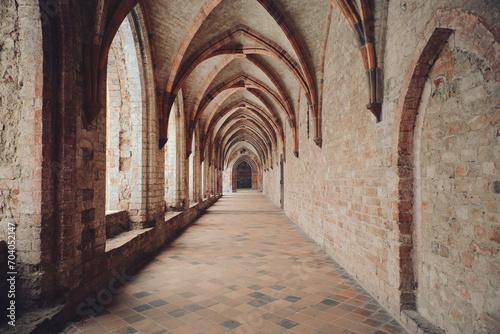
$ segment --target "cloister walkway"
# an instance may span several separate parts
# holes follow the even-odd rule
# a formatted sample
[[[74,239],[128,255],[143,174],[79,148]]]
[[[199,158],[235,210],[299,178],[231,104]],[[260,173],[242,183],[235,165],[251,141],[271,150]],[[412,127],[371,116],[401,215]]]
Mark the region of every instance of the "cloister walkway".
[[[405,333],[398,323],[391,318],[368,293],[333,260],[301,232],[299,228],[284,215],[283,211],[260,193],[250,192],[240,192],[225,195],[172,244],[166,247],[129,282],[122,292],[114,296],[113,301],[103,312],[82,322],[73,324],[66,332],[103,333],[249,333]]]

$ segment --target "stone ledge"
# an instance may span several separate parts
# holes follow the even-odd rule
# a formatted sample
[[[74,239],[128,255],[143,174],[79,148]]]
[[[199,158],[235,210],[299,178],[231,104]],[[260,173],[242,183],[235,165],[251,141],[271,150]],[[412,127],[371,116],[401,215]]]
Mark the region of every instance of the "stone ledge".
[[[147,228],[138,230],[132,230],[121,233],[115,237],[107,240],[106,243],[106,247],[105,251],[106,253],[111,251],[124,245],[131,241],[135,238],[143,234],[144,234],[153,229],[152,226],[151,228]]]

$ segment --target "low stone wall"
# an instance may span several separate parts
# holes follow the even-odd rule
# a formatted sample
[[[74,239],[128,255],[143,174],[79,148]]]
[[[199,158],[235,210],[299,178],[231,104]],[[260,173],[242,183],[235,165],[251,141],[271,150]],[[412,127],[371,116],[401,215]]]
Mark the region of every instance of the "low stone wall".
[[[117,211],[111,212],[106,214],[106,238],[111,238],[130,229],[130,223],[127,211],[123,210],[124,211]]]
[[[210,197],[177,214],[167,216],[165,220],[157,223],[155,227],[138,230],[133,230],[122,233],[117,237],[107,241],[106,250],[92,266],[88,268],[85,275],[92,278],[70,294],[62,308],[54,308],[58,311],[48,315],[42,310],[32,313],[31,319],[19,319],[16,331],[21,329],[25,333],[46,333],[62,331],[75,317],[81,318],[94,315],[110,304],[123,285],[131,280],[131,275],[166,244],[172,241],[199,217],[204,211],[215,203],[222,195]],[[43,314],[43,318],[34,321],[33,314]]]

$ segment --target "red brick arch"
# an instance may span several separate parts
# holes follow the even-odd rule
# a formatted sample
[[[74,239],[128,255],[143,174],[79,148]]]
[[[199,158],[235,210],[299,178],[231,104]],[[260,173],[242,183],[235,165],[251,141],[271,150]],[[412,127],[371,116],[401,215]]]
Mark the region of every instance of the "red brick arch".
[[[309,88],[301,70],[300,65],[282,48],[278,44],[249,27],[240,24],[232,28],[217,36],[198,49],[184,64],[179,70],[171,88],[167,86],[166,94],[164,104],[169,105],[171,100],[175,100],[175,96],[180,89],[191,72],[201,63],[206,60],[218,55],[234,55],[257,54],[267,55],[276,59],[283,63],[295,77],[304,90],[309,92]],[[240,37],[245,37],[256,44],[251,47],[232,47],[222,48]]]
[[[107,62],[108,54],[113,40],[121,24],[126,17],[140,0],[124,0],[119,2],[117,6],[109,9],[106,1],[100,1],[95,14],[95,24],[93,28],[88,30],[92,32],[83,43],[84,63],[84,69],[85,95],[85,107],[86,123],[88,124],[94,120],[97,115],[104,107],[102,103],[103,99],[101,93],[106,82],[105,69]]]
[[[191,115],[190,119],[195,121],[195,115],[199,109],[207,90],[218,74],[222,72],[223,69],[235,59],[238,58],[234,55],[229,55],[223,57],[212,69],[205,79],[194,100],[193,110],[189,111]],[[292,110],[290,98],[284,88],[283,84],[266,65],[254,56],[248,54],[245,58],[262,71],[271,81],[278,91],[281,101],[285,106],[287,110]]]
[[[284,132],[280,120],[276,116],[273,118],[269,117],[268,113],[267,113],[254,103],[248,100],[239,100],[228,106],[218,113],[217,116],[206,123],[204,139],[203,144],[203,148],[205,148],[209,142],[212,132],[216,125],[224,116],[243,105],[247,106],[251,112],[251,114],[257,115],[260,119],[268,124],[274,129],[274,133],[279,137],[282,149],[284,149]],[[248,111],[245,113],[249,113]]]
[[[217,138],[222,137],[222,134],[225,127],[230,127],[227,129],[227,133],[231,132],[245,125],[253,130],[259,137],[264,143],[270,157],[271,152],[272,152],[275,145],[272,138],[266,130],[267,129],[255,121],[248,119],[233,120],[231,121],[227,121],[220,129],[216,137]]]
[[[192,117],[193,123],[197,122],[212,100],[225,90],[235,88],[254,88],[266,94],[266,96],[270,96],[275,103],[280,107],[286,117],[289,121],[291,126],[294,127],[296,123],[293,111],[282,101],[282,97],[266,84],[252,76],[245,73],[239,73],[228,79],[212,89],[205,97],[202,101],[200,107]]]
[[[272,134],[270,133],[268,128],[264,125],[255,120],[249,119],[243,119],[233,118],[226,121],[221,127],[215,136],[215,141],[223,137],[225,133],[231,132],[235,129],[240,127],[244,125],[253,129],[253,131],[258,131],[260,134],[260,136],[267,145],[266,145],[269,151],[272,151],[273,148],[276,148],[276,142],[275,142]]]
[[[264,168],[264,164],[261,159],[251,148],[252,146],[247,143],[245,145],[239,146],[236,145],[232,147],[227,157],[225,163],[221,166],[223,166],[223,170],[228,169],[232,170],[235,164],[239,164],[239,163],[243,157],[250,159],[254,162],[257,168],[255,170],[262,174]],[[243,148],[247,151],[243,155],[240,153]]]
[[[255,161],[248,155],[242,155],[234,162],[231,169],[232,171],[232,186],[233,192],[237,187],[237,170],[241,163],[245,162],[249,164],[251,168],[252,172],[252,190],[260,190],[262,182],[262,171],[259,164]]]
[[[209,128],[215,118],[216,120],[214,127],[217,122],[229,112],[230,112],[241,105],[241,100],[235,102],[221,110],[218,108],[223,104],[224,100],[236,91],[241,90],[247,90],[254,95],[265,105],[266,109],[270,111],[273,116],[273,122],[277,124],[278,129],[282,128],[281,121],[273,107],[266,98],[264,94],[261,94],[259,90],[252,88],[243,87],[237,84],[227,88],[220,93],[219,93],[222,97],[213,108],[212,111],[207,119],[206,126],[206,133],[208,133],[207,125]],[[190,147],[193,139],[195,122],[191,122],[186,133],[186,139],[187,147]],[[298,132],[292,127],[292,131],[296,145],[298,146],[298,138],[295,134]],[[264,115],[268,114],[258,106],[257,110],[261,111]],[[191,152],[189,149],[187,152],[188,156]],[[279,131],[283,133],[283,130]]]
[[[167,85],[163,101],[162,122],[167,122],[167,117],[169,112],[178,92],[191,72],[200,64],[204,61],[213,57],[221,55],[242,55],[263,54],[275,58],[284,64],[294,76],[304,90],[311,103],[311,90],[306,79],[303,74],[300,65],[283,49],[269,39],[250,28],[243,25],[238,25],[211,40],[189,59],[179,71],[171,87]],[[248,47],[230,47],[224,48],[224,46],[230,43],[236,38],[243,36],[255,42],[256,46]],[[160,137],[164,138],[164,133],[161,131]],[[160,127],[163,129],[164,125]]]
[[[353,32],[358,44],[366,73],[367,74],[369,93],[369,102],[366,107],[374,114],[379,122],[381,119],[381,107],[383,99],[383,95],[381,75],[382,69],[378,67],[375,46],[373,19],[368,0],[359,0],[359,7],[355,0],[332,0],[332,4],[346,21]]]
[[[236,128],[232,133],[230,132],[227,133],[220,139],[219,144],[222,149],[218,150],[219,155],[219,166],[223,166],[224,158],[230,150],[232,146],[236,145],[239,142],[246,141],[254,147],[258,153],[263,164],[269,159],[268,155],[267,148],[263,139],[259,137],[255,130],[247,129]]]
[[[259,161],[257,156],[251,150],[246,152],[242,155],[238,152],[243,148],[244,148],[248,150],[249,149],[243,146],[244,147],[235,148],[233,152],[228,156],[232,157],[226,162],[228,163],[224,166],[227,168],[232,169],[234,165],[236,165],[240,163],[243,159],[250,159],[255,165],[256,168],[260,173],[262,170],[263,165],[262,165],[261,161]]]
[[[232,103],[221,110],[216,114],[211,114],[207,120],[205,127],[205,133],[209,133],[215,126],[220,119],[221,119],[228,113],[235,109],[240,108],[243,106],[249,106],[256,111],[261,112],[263,116],[267,118],[270,122],[274,123],[277,132],[281,134],[282,138],[284,135],[283,127],[281,123],[281,120],[278,115],[270,105],[261,99],[260,100],[265,106],[267,108],[268,112],[262,108],[258,105],[246,99],[241,99]]]
[[[253,137],[249,134],[238,135],[234,134],[233,135],[228,142],[226,146],[225,152],[218,151],[217,160],[222,169],[223,165],[224,167],[224,162],[231,151],[239,144],[244,142],[254,148],[259,159],[263,165],[267,162],[266,156],[266,152],[264,152],[265,148],[262,147],[261,142]]]
[[[260,132],[253,128],[248,127],[244,128],[242,124],[230,128],[227,132],[222,135],[219,141],[222,148],[223,156],[226,156],[232,145],[240,141],[248,140],[261,152],[262,158],[264,162],[268,160],[269,156],[269,147],[267,144],[265,139]]]
[[[220,134],[225,130],[223,129],[237,119],[242,121],[245,119],[240,119],[243,114],[249,123],[254,125],[264,133],[265,133],[268,138],[270,138],[270,145],[276,149],[278,144],[278,139],[276,134],[273,130],[271,126],[266,119],[262,117],[259,113],[252,113],[254,112],[249,113],[247,110],[236,112],[229,117],[226,121],[219,129],[215,135],[216,138],[220,136]]]
[[[316,137],[321,138],[321,117],[318,113],[317,108],[317,95],[313,73],[308,65],[310,63],[306,56],[306,48],[298,39],[291,22],[271,0],[257,0],[275,21],[279,26],[292,46],[299,60],[300,66],[298,66],[304,76],[307,87],[304,91],[311,104],[313,117],[316,121],[315,126]],[[161,123],[168,122],[168,114],[175,97],[169,97],[170,93],[174,91],[175,83],[187,50],[192,40],[199,30],[202,25],[210,14],[223,0],[216,0],[210,1],[208,0],[203,3],[201,8],[182,37],[176,50],[173,55],[172,61],[170,65],[171,73],[167,80],[165,87],[165,94],[163,102],[163,114],[160,119]],[[160,124],[160,137],[163,138],[162,134],[166,134],[166,124]]]
[[[413,218],[413,201],[414,137],[415,123],[418,109],[425,82],[434,62],[439,55],[442,47],[453,33],[455,45],[475,53],[481,58],[492,68],[499,63],[500,57],[495,51],[499,46],[499,39],[483,24],[478,16],[457,10],[437,14],[433,19],[429,21],[421,37],[406,74],[397,109],[394,126],[394,137],[392,151],[392,162],[397,181],[396,188],[393,193],[394,200],[393,204],[394,210],[393,214],[394,230],[397,234],[400,241],[393,246],[398,257],[397,268],[394,268],[395,272],[400,273],[400,301],[401,309],[408,309],[414,307],[415,300],[413,271],[408,269],[413,267],[411,252],[407,251],[412,248]],[[500,74],[497,70],[494,78],[498,81],[500,78]]]

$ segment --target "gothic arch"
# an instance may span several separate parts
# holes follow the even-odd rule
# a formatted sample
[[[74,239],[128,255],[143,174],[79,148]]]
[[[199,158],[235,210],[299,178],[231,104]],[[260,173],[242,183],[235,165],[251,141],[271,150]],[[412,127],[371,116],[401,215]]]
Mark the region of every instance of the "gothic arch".
[[[402,310],[414,309],[415,305],[415,284],[413,256],[411,249],[413,248],[413,236],[414,157],[414,144],[415,122],[425,83],[429,73],[443,46],[453,34],[455,44],[463,49],[473,51],[492,68],[500,60],[500,56],[491,50],[499,47],[498,39],[481,22],[480,18],[472,14],[457,10],[449,12],[442,12],[429,21],[421,37],[406,74],[397,109],[394,126],[394,138],[392,148],[392,160],[394,172],[397,177],[397,187],[395,191],[393,219],[395,220],[395,231],[399,236],[399,241],[394,246],[395,252],[398,259],[394,269],[399,275],[400,286],[399,290],[400,306]],[[474,31],[483,31],[478,42],[474,43]],[[487,48],[479,48],[482,41],[490,41]],[[496,72],[496,81],[500,79],[500,73]]]

